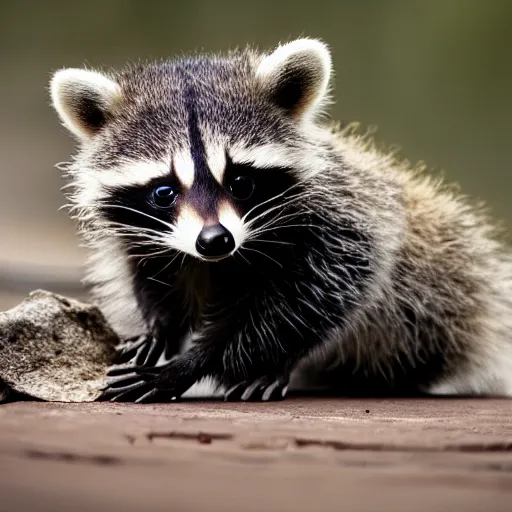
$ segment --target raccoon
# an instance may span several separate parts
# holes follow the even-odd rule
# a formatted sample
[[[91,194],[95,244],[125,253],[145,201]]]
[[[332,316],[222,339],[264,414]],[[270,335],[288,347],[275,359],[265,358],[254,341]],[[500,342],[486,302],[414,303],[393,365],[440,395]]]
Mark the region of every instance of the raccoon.
[[[333,75],[330,48],[320,40],[305,38],[285,43],[265,54],[251,47],[219,55],[203,54],[130,66],[119,72],[67,68],[54,73],[51,82],[52,103],[64,126],[76,137],[80,146],[72,161],[64,166],[70,212],[90,253],[85,280],[99,306],[125,341],[120,350],[120,363],[112,368],[104,398],[139,402],[172,399],[186,395],[199,382],[209,379],[214,393],[231,400],[274,400],[284,398],[290,385],[294,388],[322,387],[339,394],[406,395],[416,394],[512,396],[512,257],[499,232],[482,206],[472,204],[453,187],[447,186],[388,151],[377,149],[372,137],[350,126],[341,128],[327,117]]]

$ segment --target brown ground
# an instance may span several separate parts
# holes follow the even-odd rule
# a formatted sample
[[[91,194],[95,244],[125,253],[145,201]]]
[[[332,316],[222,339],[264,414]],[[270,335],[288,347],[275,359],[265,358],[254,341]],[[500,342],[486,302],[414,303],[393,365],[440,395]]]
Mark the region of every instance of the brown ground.
[[[161,405],[12,403],[0,406],[0,511],[167,511],[215,511],[232,512],[290,511],[297,512],[374,510],[395,512],[450,511],[512,511],[512,400],[351,400],[324,398],[291,398],[278,404],[243,404],[186,402]]]

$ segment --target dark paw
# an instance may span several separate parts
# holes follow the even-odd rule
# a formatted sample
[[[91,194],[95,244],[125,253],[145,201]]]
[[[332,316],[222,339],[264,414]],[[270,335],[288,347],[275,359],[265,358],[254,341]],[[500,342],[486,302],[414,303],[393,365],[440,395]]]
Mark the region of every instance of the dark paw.
[[[139,403],[153,401],[164,401],[158,388],[156,378],[150,378],[140,373],[141,367],[130,364],[112,366],[107,373],[107,384],[100,398],[101,402],[107,400],[111,401],[134,402]]]
[[[144,380],[134,371],[121,377],[117,377],[109,378],[107,386],[104,390],[99,400],[102,401],[125,402],[132,402],[139,403],[155,401],[160,391],[151,383]]]
[[[167,402],[178,398],[193,385],[196,379],[189,371],[186,357],[176,356],[168,362],[160,361],[158,365],[150,366],[141,366],[135,365],[132,360],[129,364],[119,365],[111,368],[108,374],[108,384],[103,393],[103,399],[115,401],[133,401],[138,403],[152,401],[160,401]]]
[[[283,400],[286,395],[288,384],[288,378],[281,377],[276,379],[266,377],[262,377],[252,382],[245,381],[232,386],[225,392],[224,397],[225,401],[274,401]]]
[[[165,344],[158,341],[150,335],[142,335],[142,336],[128,340],[117,347],[118,356],[116,364],[109,368],[107,374],[107,384],[99,400],[131,402],[147,402],[157,398],[158,390],[152,382],[141,375],[138,370],[146,365],[160,363],[165,356]]]

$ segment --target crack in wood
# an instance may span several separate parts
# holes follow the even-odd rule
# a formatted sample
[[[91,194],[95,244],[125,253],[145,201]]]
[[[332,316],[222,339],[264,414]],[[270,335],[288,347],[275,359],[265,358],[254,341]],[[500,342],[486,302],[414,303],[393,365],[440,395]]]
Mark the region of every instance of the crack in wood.
[[[199,442],[201,444],[210,444],[214,441],[219,441],[234,440],[234,434],[222,433],[211,433],[199,432],[195,433],[187,432],[172,431],[170,432],[149,432],[146,436],[149,441],[160,438],[167,439],[175,439],[195,441]]]
[[[381,443],[355,443],[338,441],[301,438],[294,438],[295,446],[300,447],[317,446],[331,448],[336,450],[353,451],[369,451],[392,452],[446,452],[469,453],[492,453],[501,452],[505,453],[512,452],[512,441],[484,443],[473,443],[447,444],[436,446],[412,445],[397,445]]]
[[[118,465],[123,464],[123,460],[117,457],[105,455],[86,455],[67,452],[46,452],[32,449],[24,451],[24,455],[29,458],[49,460],[76,463],[84,463],[96,465]]]
[[[401,445],[381,443],[359,443],[296,437],[290,437],[289,439],[297,448],[301,448],[314,446],[333,449],[340,451],[396,452],[430,452],[434,453],[441,452],[472,453],[512,453],[512,441],[501,441],[485,443],[478,443],[442,444],[438,446],[428,446],[415,444],[409,445]],[[220,433],[173,431],[167,432],[151,432],[145,435],[150,442],[156,439],[172,439],[194,441],[204,444],[210,444],[214,441],[235,441],[236,435],[229,433]],[[265,448],[275,449],[275,445],[271,444]],[[261,447],[266,447],[264,442]]]

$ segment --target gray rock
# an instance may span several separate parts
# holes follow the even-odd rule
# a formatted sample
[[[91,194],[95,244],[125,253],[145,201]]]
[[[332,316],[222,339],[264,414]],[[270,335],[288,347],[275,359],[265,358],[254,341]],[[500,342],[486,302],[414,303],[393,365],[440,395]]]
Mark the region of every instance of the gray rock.
[[[78,402],[95,401],[101,394],[101,390],[106,384],[107,368],[115,362],[116,352],[115,347],[119,342],[117,335],[107,323],[103,315],[96,307],[42,290],[36,290],[17,306],[0,314],[0,395],[7,396],[4,392],[5,385],[18,392],[47,401]]]

